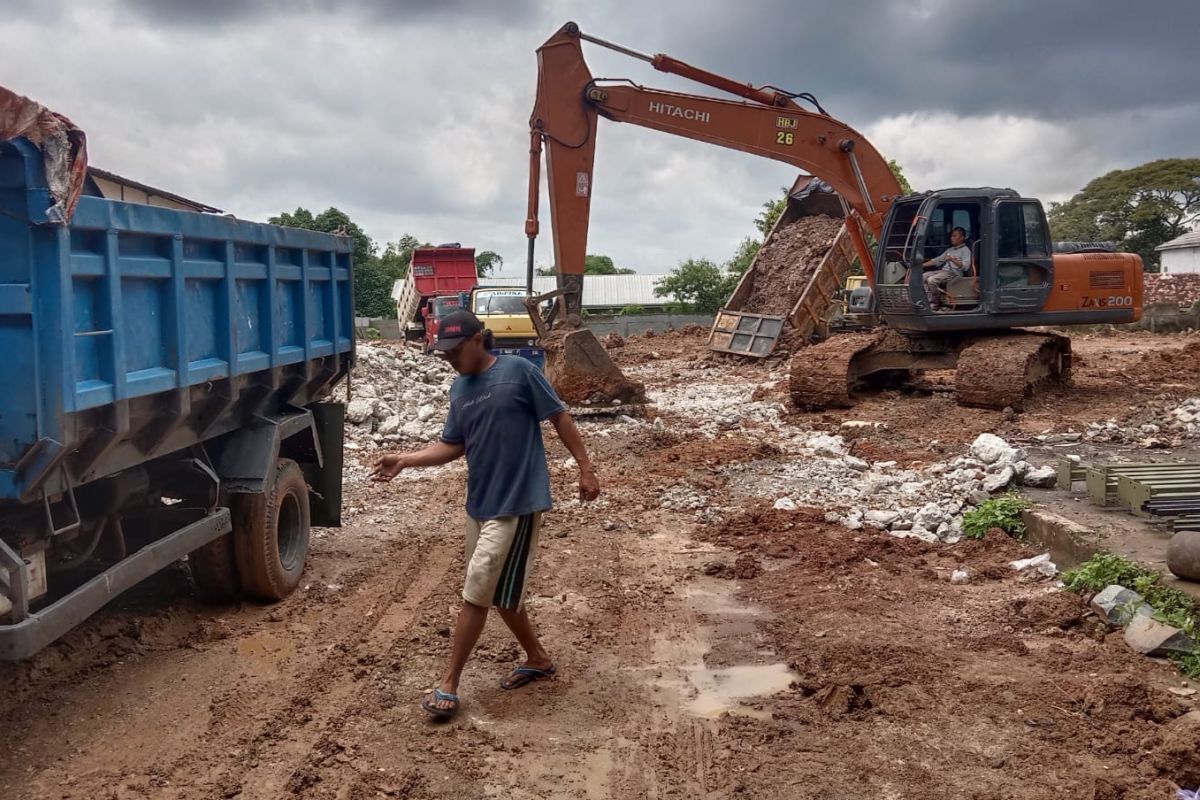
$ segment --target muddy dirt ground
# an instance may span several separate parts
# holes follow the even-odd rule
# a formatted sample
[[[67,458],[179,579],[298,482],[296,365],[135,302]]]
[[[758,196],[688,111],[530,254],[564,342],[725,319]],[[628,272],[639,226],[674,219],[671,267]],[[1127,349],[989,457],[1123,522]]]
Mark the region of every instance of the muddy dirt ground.
[[[1200,728],[1184,714],[1198,707],[1171,666],[1134,655],[1049,580],[1021,577],[1007,563],[1033,552],[1005,538],[945,546],[826,523],[823,509],[776,510],[735,478],[738,468],[799,457],[776,445],[779,430],[833,430],[849,419],[885,424],[860,428],[852,449],[864,459],[924,462],[958,455],[979,431],[993,430],[1048,460],[1054,448],[1037,446],[1036,435],[1134,416],[1149,403],[1197,394],[1194,360],[1183,349],[1197,338],[1128,335],[1080,337],[1076,388],[1038,400],[1022,415],[959,408],[934,374],[922,393],[880,392],[845,412],[713,424],[715,410],[686,390],[707,387],[747,401],[783,401],[781,361],[747,367],[707,359],[701,334],[631,338],[612,355],[660,401],[640,419],[600,418],[580,421],[605,487],[601,501],[581,507],[563,447],[547,434],[557,506],[546,520],[528,605],[558,664],[557,679],[508,693],[498,683],[521,657],[498,620],[491,621],[462,686],[465,710],[451,725],[429,724],[417,705],[444,667],[459,591],[464,470],[459,465],[403,475],[388,487],[363,482],[369,452],[350,453],[346,527],[315,531],[307,579],[295,596],[277,605],[204,606],[195,600],[183,564],[153,578],[26,664],[0,665],[0,797],[43,798],[515,798],[1165,798],[1200,784]],[[702,491],[716,513],[665,500],[681,485]],[[948,580],[961,567],[974,577],[963,586]]]

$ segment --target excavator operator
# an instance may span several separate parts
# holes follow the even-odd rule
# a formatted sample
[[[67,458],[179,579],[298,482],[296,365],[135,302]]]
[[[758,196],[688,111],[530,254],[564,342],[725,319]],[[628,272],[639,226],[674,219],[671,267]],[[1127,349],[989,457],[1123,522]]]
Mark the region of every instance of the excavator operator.
[[[971,249],[966,244],[966,230],[961,227],[956,227],[951,230],[950,238],[951,246],[940,255],[923,263],[923,268],[938,267],[924,275],[924,282],[931,309],[935,311],[940,310],[944,287],[953,279],[968,274],[972,266]]]

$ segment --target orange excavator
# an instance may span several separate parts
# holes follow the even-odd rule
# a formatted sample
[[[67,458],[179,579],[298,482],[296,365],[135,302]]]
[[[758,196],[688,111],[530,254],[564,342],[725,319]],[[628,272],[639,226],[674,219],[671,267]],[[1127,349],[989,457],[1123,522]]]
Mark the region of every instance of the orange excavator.
[[[1028,327],[1131,322],[1141,318],[1143,267],[1138,256],[1087,245],[1056,254],[1041,202],[1005,188],[955,188],[904,195],[886,160],[864,136],[827,113],[811,94],[740,83],[661,54],[651,56],[583,33],[570,22],[539,48],[537,93],[531,124],[528,236],[530,275],[537,233],[541,157],[545,154],[558,289],[552,292],[560,342],[547,348],[550,379],[575,388],[588,382],[618,388],[624,379],[593,335],[579,325],[598,118],[626,122],[780,161],[800,168],[830,184],[843,203],[852,244],[866,274],[885,326],[874,332],[838,336],[794,352],[790,369],[791,397],[798,407],[812,409],[851,404],[854,393],[867,385],[903,380],[925,369],[955,369],[955,392],[962,405],[1018,409],[1041,385],[1070,379],[1070,342],[1065,336]],[[584,41],[648,62],[659,71],[675,74],[741,98],[732,100],[652,89],[626,80],[595,80],[583,59]],[[926,286],[921,265],[940,254],[960,227],[972,252],[970,271],[937,289]]]

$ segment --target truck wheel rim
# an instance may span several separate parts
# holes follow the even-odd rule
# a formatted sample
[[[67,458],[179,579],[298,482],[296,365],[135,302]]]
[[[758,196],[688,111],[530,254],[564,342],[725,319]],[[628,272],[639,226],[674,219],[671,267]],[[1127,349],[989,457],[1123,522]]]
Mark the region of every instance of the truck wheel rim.
[[[279,509],[277,531],[277,541],[280,563],[284,570],[291,571],[303,556],[302,549],[301,511],[298,500],[292,493],[288,493],[283,498]]]

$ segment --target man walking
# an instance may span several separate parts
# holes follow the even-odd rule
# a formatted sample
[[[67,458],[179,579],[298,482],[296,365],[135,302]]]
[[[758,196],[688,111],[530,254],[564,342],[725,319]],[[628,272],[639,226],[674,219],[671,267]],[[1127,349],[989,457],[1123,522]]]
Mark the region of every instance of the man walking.
[[[455,626],[449,666],[439,686],[422,701],[422,708],[436,719],[450,719],[459,709],[458,687],[462,672],[484,626],[490,607],[495,607],[526,653],[526,659],[500,685],[510,690],[555,674],[553,662],[536,635],[522,601],[535,554],[541,513],[551,507],[550,485],[540,422],[548,419],[579,466],[580,500],[591,501],[600,495],[599,484],[578,429],[554,389],[538,369],[524,358],[491,355],[486,344],[484,326],[469,310],[454,311],[441,322],[435,346],[459,374],[450,392],[450,409],[440,440],[415,453],[382,455],[375,463],[372,478],[388,482],[406,468],[441,465],[466,455],[468,467],[466,545],[466,575],[462,595],[464,601]]]

